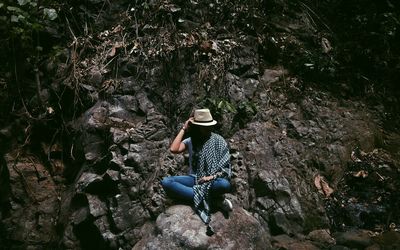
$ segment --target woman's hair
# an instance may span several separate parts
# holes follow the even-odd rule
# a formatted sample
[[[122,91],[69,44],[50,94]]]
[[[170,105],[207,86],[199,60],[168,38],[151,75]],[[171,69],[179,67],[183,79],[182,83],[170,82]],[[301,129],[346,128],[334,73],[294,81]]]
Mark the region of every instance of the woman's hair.
[[[204,135],[201,130],[207,129],[212,130],[212,127],[206,127],[193,124],[190,123],[189,127],[188,134],[191,138],[193,146],[196,146],[202,144],[208,137]]]

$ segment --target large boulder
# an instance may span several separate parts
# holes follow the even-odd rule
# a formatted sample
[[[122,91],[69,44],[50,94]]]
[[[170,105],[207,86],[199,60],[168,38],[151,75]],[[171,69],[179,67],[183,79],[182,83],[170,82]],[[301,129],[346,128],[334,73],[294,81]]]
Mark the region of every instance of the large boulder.
[[[269,243],[269,233],[264,230],[259,222],[248,212],[242,208],[238,207],[233,209],[228,218],[225,218],[221,212],[216,212],[212,217],[211,225],[215,232],[213,236],[207,236],[206,231],[206,226],[191,207],[183,205],[175,205],[170,207],[163,213],[159,215],[156,221],[156,228],[155,233],[144,238],[134,246],[133,250],[144,249],[267,249],[271,247]]]

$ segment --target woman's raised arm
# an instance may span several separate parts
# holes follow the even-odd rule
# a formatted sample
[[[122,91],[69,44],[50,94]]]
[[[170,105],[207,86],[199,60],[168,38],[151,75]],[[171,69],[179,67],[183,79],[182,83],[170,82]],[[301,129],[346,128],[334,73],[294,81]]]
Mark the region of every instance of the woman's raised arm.
[[[182,128],[181,128],[173,141],[170,146],[170,151],[175,154],[181,153],[185,151],[186,149],[186,145],[182,142],[183,138],[183,137],[189,126],[189,123],[194,119],[191,117],[185,122]]]

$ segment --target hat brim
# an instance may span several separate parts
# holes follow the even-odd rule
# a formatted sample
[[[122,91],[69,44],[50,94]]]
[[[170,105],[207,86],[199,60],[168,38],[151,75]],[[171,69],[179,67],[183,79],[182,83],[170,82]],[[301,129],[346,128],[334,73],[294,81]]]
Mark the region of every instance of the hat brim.
[[[191,123],[195,125],[202,126],[212,126],[218,123],[217,122],[217,121],[214,120],[210,122],[200,122],[192,121]]]

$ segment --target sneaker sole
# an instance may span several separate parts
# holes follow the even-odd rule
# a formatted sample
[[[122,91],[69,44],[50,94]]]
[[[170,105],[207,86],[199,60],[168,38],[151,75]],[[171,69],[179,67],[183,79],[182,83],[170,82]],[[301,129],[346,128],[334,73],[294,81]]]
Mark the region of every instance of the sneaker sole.
[[[227,199],[223,202],[225,203],[224,206],[225,210],[230,211],[234,210],[233,209],[233,206],[231,201]]]

